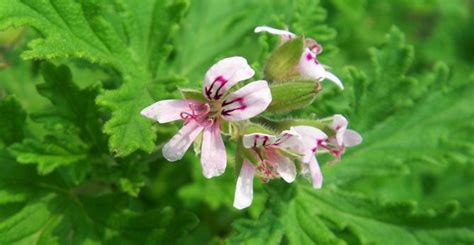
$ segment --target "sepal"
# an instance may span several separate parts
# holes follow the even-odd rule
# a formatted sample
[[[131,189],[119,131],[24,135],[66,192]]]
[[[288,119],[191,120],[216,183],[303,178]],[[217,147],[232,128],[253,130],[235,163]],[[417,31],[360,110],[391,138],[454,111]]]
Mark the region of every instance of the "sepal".
[[[303,108],[311,104],[320,90],[319,83],[314,81],[308,80],[301,81],[294,81],[286,83],[274,84],[270,87],[272,95],[272,101],[268,108],[267,107],[267,112],[276,113],[281,113],[288,112],[299,109]]]
[[[305,42],[303,37],[299,37],[290,40],[282,45],[276,49],[270,57],[265,67],[264,72],[265,79],[271,83],[283,83],[287,81],[292,77],[298,75],[296,68],[298,64],[304,49],[304,42]]]
[[[183,88],[179,88],[179,90],[184,99],[189,99],[196,100],[200,101],[205,102],[207,101],[201,91],[195,89]]]

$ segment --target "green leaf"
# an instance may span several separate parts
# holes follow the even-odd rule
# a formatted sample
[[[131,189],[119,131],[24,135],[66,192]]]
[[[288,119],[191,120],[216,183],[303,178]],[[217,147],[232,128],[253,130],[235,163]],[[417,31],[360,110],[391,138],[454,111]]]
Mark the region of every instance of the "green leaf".
[[[29,45],[30,49],[22,54],[25,59],[81,58],[105,66],[111,66],[121,73],[124,83],[119,89],[105,92],[97,99],[97,103],[108,108],[112,111],[112,118],[105,124],[104,131],[110,135],[109,148],[119,156],[125,156],[139,149],[150,152],[154,149],[154,141],[156,137],[151,128],[151,122],[141,117],[139,112],[153,101],[147,89],[152,80],[158,66],[170,53],[169,43],[186,8],[187,1],[175,1],[164,9],[160,7],[165,1],[144,1],[137,3],[119,0],[115,1],[113,11],[109,16],[116,16],[122,19],[118,25],[106,18],[110,9],[104,1],[78,1],[68,0],[14,1],[0,0],[0,30],[10,26],[29,25],[40,31],[44,37],[32,41]],[[162,13],[167,13],[167,17],[163,19]],[[148,7],[156,5],[155,9]]]
[[[196,226],[197,220],[195,216],[183,211],[175,212],[173,208],[153,209],[144,210],[130,207],[131,206],[142,206],[138,203],[130,204],[129,197],[111,194],[96,196],[97,192],[101,192],[102,186],[84,186],[74,189],[68,189],[55,174],[45,177],[38,177],[31,168],[17,164],[9,155],[2,151],[0,155],[0,185],[3,189],[0,193],[0,205],[2,209],[9,204],[17,204],[18,208],[16,212],[3,216],[0,225],[0,243],[12,244],[90,244],[113,243],[119,242],[123,244],[149,243],[154,244],[158,243],[175,242]]]
[[[66,66],[62,65],[57,67],[49,63],[44,63],[41,70],[45,82],[37,85],[37,89],[40,94],[50,100],[53,104],[56,111],[52,114],[51,112],[38,114],[33,118],[39,121],[48,123],[55,119],[50,117],[60,117],[60,120],[64,120],[80,129],[80,137],[86,142],[100,148],[105,143],[103,137],[101,137],[101,124],[99,111],[94,102],[99,90],[99,85],[92,85],[84,89],[80,90],[78,86],[73,82],[71,70]]]
[[[7,145],[9,145],[15,142],[21,141],[24,135],[24,130],[25,124],[26,114],[20,104],[15,97],[11,96],[7,96],[0,99],[0,115],[2,115],[0,118],[0,143]]]
[[[411,77],[407,76],[408,69],[413,60],[414,54],[413,47],[405,43],[405,38],[402,32],[393,27],[386,39],[386,43],[379,49],[372,48],[370,51],[375,72],[369,81],[365,81],[364,74],[356,75],[355,82],[356,103],[354,108],[357,113],[350,118],[355,121],[360,130],[369,128],[369,125],[373,125],[373,122],[379,122],[400,110],[413,106],[414,102],[415,89],[419,89],[418,81]]]
[[[447,204],[443,210],[418,210],[416,204],[409,202],[385,203],[357,194],[353,194],[334,189],[315,190],[307,186],[299,188],[295,198],[285,204],[279,197],[274,197],[279,200],[268,204],[277,206],[263,213],[261,218],[264,225],[257,230],[258,225],[252,221],[244,220],[237,222],[234,226],[237,232],[231,238],[230,243],[248,241],[247,244],[260,244],[271,239],[276,243],[287,241],[291,244],[352,244],[356,243],[369,244],[425,244],[468,243],[474,241],[474,224],[472,211],[462,210],[457,203]]]
[[[26,164],[37,164],[38,172],[43,175],[51,173],[55,169],[61,166],[69,165],[85,161],[87,157],[88,146],[77,137],[77,131],[58,126],[50,129],[55,131],[55,135],[48,135],[42,141],[28,138],[20,143],[13,144],[9,149],[12,154],[16,157],[19,163]]]
[[[405,165],[420,162],[430,162],[435,165],[442,164],[453,159],[459,162],[466,162],[469,155],[465,153],[474,151],[474,146],[471,139],[465,138],[459,132],[468,132],[474,128],[471,118],[474,118],[474,112],[470,104],[474,88],[473,84],[467,84],[461,87],[453,89],[446,94],[441,91],[433,92],[430,97],[419,101],[415,109],[401,113],[381,124],[375,129],[362,134],[365,140],[362,144],[350,150],[341,163],[328,168],[325,177],[331,183],[349,183],[353,180],[376,176],[382,177],[386,174],[393,175],[399,170],[399,174],[408,174],[408,169]]]

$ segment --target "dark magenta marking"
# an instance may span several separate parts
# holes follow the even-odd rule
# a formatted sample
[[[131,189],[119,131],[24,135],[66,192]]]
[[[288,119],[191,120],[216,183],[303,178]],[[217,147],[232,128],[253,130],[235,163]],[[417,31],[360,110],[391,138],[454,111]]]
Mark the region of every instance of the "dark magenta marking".
[[[219,94],[220,90],[225,86],[225,84],[229,81],[223,78],[225,77],[221,76],[218,76],[211,84],[210,86],[205,88],[205,92],[206,96],[209,100],[217,100],[221,98],[224,94],[225,93]],[[217,86],[219,86],[216,90],[214,96],[212,96],[212,89],[213,89],[215,85]],[[218,85],[217,85],[215,84],[218,83],[220,84]]]
[[[239,102],[239,107],[233,109],[227,110],[222,110],[221,114],[225,116],[229,116],[231,112],[238,110],[243,110],[247,108],[247,107],[244,103],[244,99],[241,97],[234,99],[230,101],[223,100],[222,107],[224,107],[237,102],[238,104]]]

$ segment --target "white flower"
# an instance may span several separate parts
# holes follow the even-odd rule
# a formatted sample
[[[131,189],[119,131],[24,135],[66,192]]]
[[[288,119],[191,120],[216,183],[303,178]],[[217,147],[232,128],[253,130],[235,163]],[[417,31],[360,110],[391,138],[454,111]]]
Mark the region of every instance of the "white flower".
[[[300,136],[295,132],[286,130],[282,132],[279,136],[275,136],[261,133],[248,134],[243,136],[243,144],[245,148],[252,150],[259,162],[257,167],[253,166],[248,159],[244,159],[242,167],[237,181],[234,199],[234,207],[240,209],[246,208],[252,203],[253,197],[253,181],[255,174],[265,182],[279,177],[283,178],[286,182],[290,183],[294,181],[296,177],[296,169],[294,161],[286,156],[281,152],[284,150],[290,148],[299,143]]]
[[[309,126],[297,126],[290,129],[296,132],[301,136],[300,143],[295,145],[294,149],[299,152],[303,155],[300,159],[302,163],[302,175],[310,175],[311,177],[313,187],[318,189],[322,187],[323,177],[317,160],[315,155],[323,142],[329,138],[324,132],[317,128]]]
[[[252,82],[232,93],[228,93],[230,88],[238,82],[251,78],[255,73],[244,57],[231,57],[222,60],[212,66],[207,72],[204,79],[202,92],[207,101],[203,101],[185,99],[181,100],[165,100],[159,101],[147,107],[140,112],[144,116],[156,120],[160,123],[165,123],[177,120],[184,120],[184,125],[181,129],[162,149],[164,157],[170,161],[179,161],[198,135],[203,131],[203,137],[201,153],[201,162],[204,176],[210,178],[221,175],[225,171],[227,159],[224,143],[221,136],[220,121],[237,121],[246,120],[259,114],[267,108],[272,99],[270,90],[267,82],[263,80]]]

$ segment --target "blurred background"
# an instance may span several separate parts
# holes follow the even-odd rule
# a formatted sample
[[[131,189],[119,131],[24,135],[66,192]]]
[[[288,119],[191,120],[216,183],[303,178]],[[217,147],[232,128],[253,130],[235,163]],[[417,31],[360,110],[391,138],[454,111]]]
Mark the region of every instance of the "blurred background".
[[[350,121],[349,127],[360,132],[364,138],[363,144],[348,151],[337,165],[324,164],[325,187],[315,199],[300,196],[310,184],[300,176],[296,187],[289,187],[279,180],[266,184],[255,182],[254,204],[243,212],[232,208],[235,180],[232,166],[223,176],[208,180],[201,175],[199,159],[190,152],[176,165],[163,159],[159,150],[151,154],[137,152],[126,158],[115,158],[104,146],[98,148],[83,179],[77,185],[88,196],[92,190],[120,196],[128,209],[141,210],[170,206],[178,213],[189,212],[200,222],[191,224],[192,228],[179,242],[191,244],[234,242],[238,243],[261,236],[263,243],[310,243],[318,240],[295,239],[302,230],[295,228],[296,236],[288,226],[297,226],[274,204],[301,200],[309,206],[300,212],[308,214],[305,222],[323,224],[324,229],[311,225],[308,231],[332,234],[337,241],[352,244],[383,240],[383,234],[376,238],[364,233],[365,222],[355,221],[330,209],[340,203],[330,195],[340,191],[384,202],[416,202],[418,210],[456,209],[466,217],[463,221],[446,222],[446,229],[433,225],[439,232],[426,235],[446,242],[458,240],[441,239],[451,229],[456,229],[453,236],[465,242],[473,238],[472,212],[474,208],[474,27],[474,1],[470,0],[320,0],[285,1],[281,0],[196,0],[192,0],[173,41],[174,49],[157,73],[163,86],[155,99],[178,97],[176,86],[198,88],[207,68],[221,58],[236,55],[245,56],[257,72],[257,77],[262,78],[264,63],[278,42],[276,37],[252,33],[255,27],[261,24],[284,29],[313,38],[323,45],[324,50],[318,59],[342,79],[347,89],[341,91],[327,82],[323,83],[324,89],[313,104],[288,116],[326,117],[338,113],[344,114]],[[31,113],[52,111],[52,103],[37,92],[36,85],[44,82],[40,72],[41,61],[22,60],[21,55],[31,40],[41,36],[34,28],[8,28],[0,34],[0,98],[13,94],[27,113],[28,137],[41,138],[49,131],[31,117]],[[100,81],[104,89],[117,88],[121,81],[120,75],[110,67],[100,67],[82,60],[58,58],[53,63],[69,65],[76,83],[81,89]],[[158,136],[158,147],[167,141],[181,125],[154,125]],[[422,226],[412,219],[402,219],[393,222],[401,227],[401,234]],[[372,206],[353,202],[343,213],[359,212]],[[0,212],[0,224],[22,208],[17,206]],[[267,230],[273,218],[282,224],[281,232],[275,234]],[[376,220],[392,219],[381,212],[366,215]],[[100,163],[111,159],[116,163],[113,167]],[[264,240],[266,231],[269,238],[284,237],[279,240]],[[316,202],[328,199],[327,207]],[[321,157],[321,162],[330,162],[330,157]],[[386,212],[396,215],[402,208]],[[272,217],[264,213],[274,208]],[[103,200],[100,205],[114,205]],[[280,199],[274,200],[274,195],[281,195]],[[38,178],[48,178],[48,174]]]

